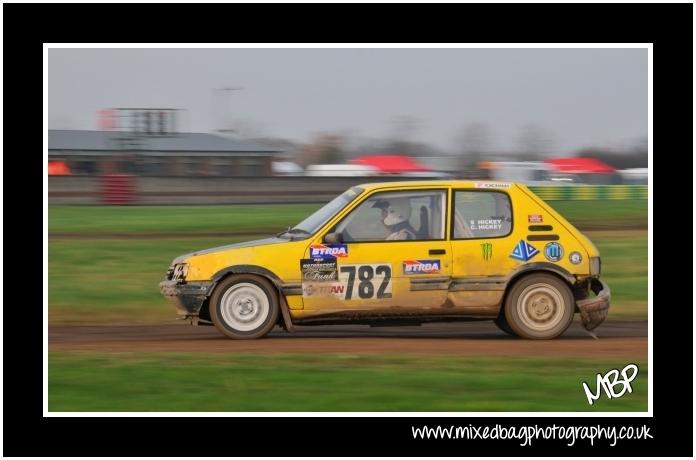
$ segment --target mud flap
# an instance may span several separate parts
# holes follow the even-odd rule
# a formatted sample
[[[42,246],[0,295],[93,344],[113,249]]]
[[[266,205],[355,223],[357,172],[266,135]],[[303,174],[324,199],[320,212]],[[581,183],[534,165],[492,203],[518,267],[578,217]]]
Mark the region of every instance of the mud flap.
[[[287,332],[292,333],[294,332],[294,326],[293,326],[289,312],[289,308],[286,301],[285,296],[280,291],[279,296],[279,304],[282,315],[284,326]]]
[[[611,293],[609,287],[602,281],[596,278],[591,280],[591,289],[597,296],[590,299],[585,299],[576,301],[576,305],[579,309],[583,326],[587,331],[591,331],[600,325],[607,317],[610,303]]]

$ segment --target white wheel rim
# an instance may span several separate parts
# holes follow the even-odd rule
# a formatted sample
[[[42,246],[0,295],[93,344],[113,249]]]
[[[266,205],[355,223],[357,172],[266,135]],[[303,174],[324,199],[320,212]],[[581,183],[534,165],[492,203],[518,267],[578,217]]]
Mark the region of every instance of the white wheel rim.
[[[220,302],[220,309],[223,320],[230,327],[238,331],[250,331],[256,329],[262,325],[267,318],[270,311],[270,303],[268,298],[264,291],[257,285],[249,283],[240,283],[232,286],[224,293]]]
[[[566,306],[564,304],[563,297],[559,290],[548,284],[539,283],[531,285],[524,289],[518,298],[517,305],[517,310],[518,316],[523,324],[527,327],[535,331],[539,332],[551,330],[559,324],[563,318]]]

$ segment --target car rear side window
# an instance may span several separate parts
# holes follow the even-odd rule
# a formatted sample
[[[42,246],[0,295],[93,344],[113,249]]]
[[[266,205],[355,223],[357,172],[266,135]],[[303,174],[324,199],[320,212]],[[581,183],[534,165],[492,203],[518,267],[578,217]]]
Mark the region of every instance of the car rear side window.
[[[511,203],[508,195],[502,192],[488,191],[455,191],[454,196],[453,239],[469,239],[503,237],[509,235],[512,229],[512,218]]]

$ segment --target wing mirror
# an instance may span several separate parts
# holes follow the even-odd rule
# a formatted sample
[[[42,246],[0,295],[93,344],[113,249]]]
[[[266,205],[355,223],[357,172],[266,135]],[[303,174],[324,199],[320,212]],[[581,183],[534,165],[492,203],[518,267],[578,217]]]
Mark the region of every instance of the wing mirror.
[[[323,241],[325,243],[333,244],[338,243],[342,243],[343,241],[342,234],[339,232],[335,232],[333,233],[329,233],[324,236]]]

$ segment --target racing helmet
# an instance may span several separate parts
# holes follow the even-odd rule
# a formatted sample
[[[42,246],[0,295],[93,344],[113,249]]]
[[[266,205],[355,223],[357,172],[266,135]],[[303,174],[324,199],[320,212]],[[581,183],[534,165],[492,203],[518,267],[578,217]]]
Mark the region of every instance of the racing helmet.
[[[392,226],[409,220],[411,215],[411,207],[409,199],[401,198],[396,198],[391,200],[390,199],[388,206],[384,208],[385,212],[383,221],[386,226]]]

